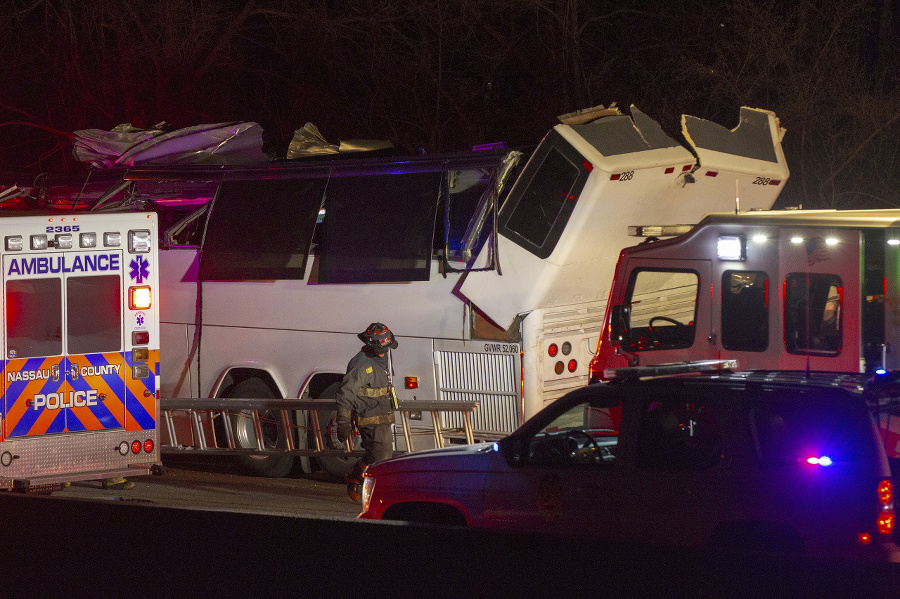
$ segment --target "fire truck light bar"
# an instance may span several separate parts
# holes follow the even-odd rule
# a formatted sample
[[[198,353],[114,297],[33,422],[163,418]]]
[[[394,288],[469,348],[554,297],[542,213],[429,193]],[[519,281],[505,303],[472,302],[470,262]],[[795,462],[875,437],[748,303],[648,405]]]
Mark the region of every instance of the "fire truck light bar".
[[[659,225],[655,226],[628,226],[628,235],[636,237],[665,237],[682,235],[690,231],[694,225]]]

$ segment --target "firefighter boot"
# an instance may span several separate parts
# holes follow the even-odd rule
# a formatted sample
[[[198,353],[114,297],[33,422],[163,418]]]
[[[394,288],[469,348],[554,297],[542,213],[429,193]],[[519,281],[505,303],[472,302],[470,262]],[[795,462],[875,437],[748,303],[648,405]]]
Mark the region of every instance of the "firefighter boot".
[[[363,480],[362,475],[366,466],[360,459],[347,474],[345,478],[347,485],[347,490],[348,494],[353,501],[359,501],[361,497],[360,493]]]

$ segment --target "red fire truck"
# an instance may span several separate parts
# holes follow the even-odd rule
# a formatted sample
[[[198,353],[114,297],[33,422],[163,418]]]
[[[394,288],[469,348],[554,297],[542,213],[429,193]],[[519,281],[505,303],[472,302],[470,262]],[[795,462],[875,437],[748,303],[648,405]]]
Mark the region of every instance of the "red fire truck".
[[[610,369],[638,364],[644,366],[704,359],[735,359],[742,370],[759,369],[846,372],[858,373],[900,368],[900,209],[861,211],[762,211],[739,214],[710,214],[690,229],[659,227],[652,229],[653,236],[682,233],[666,240],[651,240],[622,250],[616,269],[602,334],[591,368],[592,380],[602,380]],[[900,417],[884,411],[878,415],[889,457],[900,458]],[[647,235],[647,228],[631,227],[633,235]]]

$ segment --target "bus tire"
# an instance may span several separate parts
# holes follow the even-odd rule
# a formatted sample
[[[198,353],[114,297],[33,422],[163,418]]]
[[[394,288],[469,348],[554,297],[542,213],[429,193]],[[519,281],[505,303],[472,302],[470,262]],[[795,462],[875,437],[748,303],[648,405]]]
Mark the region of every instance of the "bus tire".
[[[355,456],[318,456],[316,459],[321,469],[334,478],[342,482],[347,474],[359,458]],[[336,411],[327,412],[319,410],[311,413],[311,417],[317,417],[324,442],[328,445],[327,437],[331,438],[332,446],[339,446],[336,434]],[[341,383],[337,382],[325,388],[319,396],[323,399],[335,399]],[[360,439],[357,435],[353,440],[353,450],[361,450]]]
[[[273,478],[283,477],[291,472],[293,465],[293,455],[243,455],[240,461],[243,466],[258,475]],[[258,447],[251,414],[243,411],[231,416],[236,447],[245,449]],[[275,398],[272,390],[260,378],[247,378],[236,385],[227,396],[237,398]],[[265,448],[286,447],[285,433],[280,425],[262,423]],[[267,419],[279,421],[281,415],[276,412],[265,412],[260,415]]]

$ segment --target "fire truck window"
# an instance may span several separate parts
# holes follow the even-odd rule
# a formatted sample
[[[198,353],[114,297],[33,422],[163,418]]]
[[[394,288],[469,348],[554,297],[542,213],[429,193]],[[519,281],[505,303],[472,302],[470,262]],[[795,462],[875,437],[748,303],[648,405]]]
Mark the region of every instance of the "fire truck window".
[[[791,273],[786,278],[786,300],[785,335],[787,351],[796,354],[839,355],[842,347],[842,284],[840,278],[835,275],[815,273]]]
[[[103,275],[99,276],[69,277],[66,284],[67,298],[67,354],[81,354],[120,351],[122,346],[121,321],[122,300],[119,275]]]
[[[342,176],[333,175],[328,184],[325,202],[324,235],[323,247],[319,251],[319,283],[351,283],[417,281],[429,280],[437,209],[441,193],[442,171]]]
[[[650,270],[637,270],[632,276],[632,280],[626,302],[630,304],[630,318],[628,340],[626,349],[630,351],[658,350],[686,348],[693,344],[695,332],[695,324],[699,283],[699,276],[694,271]]]
[[[308,253],[327,180],[322,178],[227,181],[221,184],[209,214],[200,261],[199,276],[200,280],[262,280],[304,279]]]
[[[726,271],[722,278],[721,328],[722,345],[725,349],[743,351],[763,351],[767,349],[769,338],[768,290],[769,280],[766,273],[755,271]]]
[[[55,356],[62,355],[62,313],[61,282],[57,277],[47,279],[13,280],[8,282],[6,288],[6,325],[7,359],[41,356]]]

